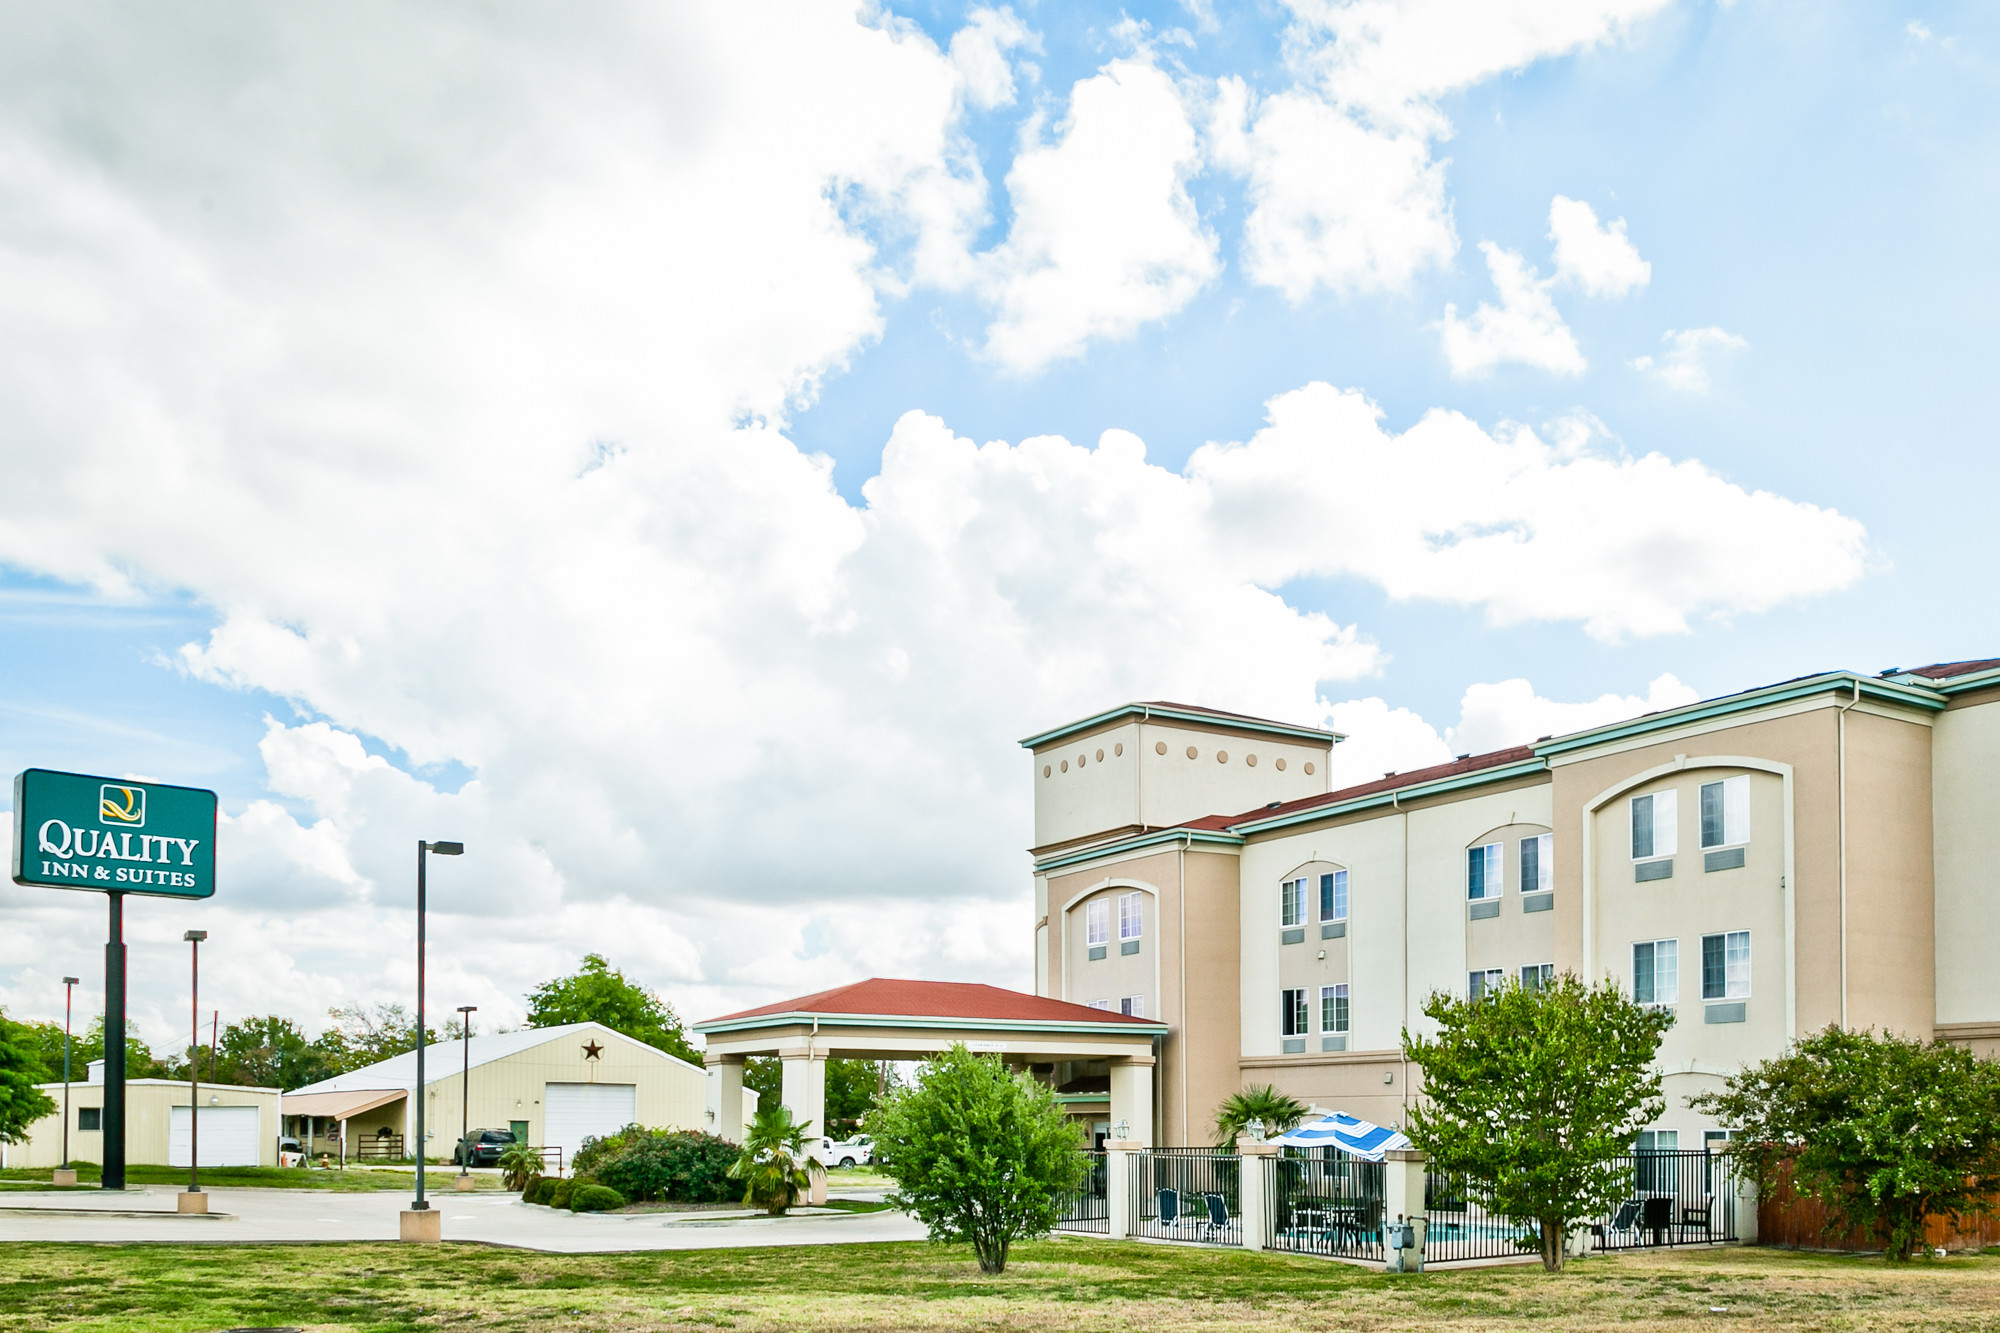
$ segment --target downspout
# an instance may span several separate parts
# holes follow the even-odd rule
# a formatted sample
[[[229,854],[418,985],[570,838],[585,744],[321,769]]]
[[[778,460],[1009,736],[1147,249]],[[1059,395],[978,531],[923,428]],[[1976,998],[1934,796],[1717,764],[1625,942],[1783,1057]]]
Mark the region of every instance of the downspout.
[[[1848,1026],[1848,909],[1847,788],[1845,768],[1845,713],[1860,703],[1861,695],[1858,676],[1852,680],[1853,698],[1837,711],[1838,848],[1839,863],[1838,874],[1840,944],[1840,1026],[1844,1031]]]
[[[1177,870],[1180,928],[1179,967],[1179,998],[1181,1038],[1181,1048],[1178,1058],[1180,1081],[1182,1085],[1183,1147],[1188,1145],[1189,1122],[1188,1079],[1189,1049],[1187,1022],[1188,1015],[1186,954],[1188,945],[1187,930],[1185,858],[1191,845],[1191,834],[1183,833],[1180,853],[1177,859]],[[1160,1111],[1160,1137],[1164,1137],[1164,1108],[1162,1104]],[[1158,1080],[1164,1093],[1164,1072]],[[1156,1055],[1156,1071],[1158,1067],[1159,1055]],[[1162,1042],[1159,1054],[1163,1054],[1163,1037]]]

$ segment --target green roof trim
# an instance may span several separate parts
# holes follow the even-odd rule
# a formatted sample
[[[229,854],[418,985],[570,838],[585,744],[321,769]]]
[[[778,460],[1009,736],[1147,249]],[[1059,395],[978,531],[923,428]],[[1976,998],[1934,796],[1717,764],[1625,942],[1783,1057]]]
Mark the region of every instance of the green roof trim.
[[[984,1031],[1004,1032],[1150,1036],[1168,1034],[1171,1028],[1165,1023],[1125,1020],[1114,1023],[1079,1020],[1039,1021],[896,1015],[880,1015],[793,1011],[690,1024],[691,1030],[704,1034],[719,1034],[818,1021],[819,1028],[846,1027],[882,1027],[932,1030],[957,1028]]]
[[[1237,729],[1330,746],[1345,738],[1341,733],[1231,714],[1206,712],[1167,705],[1134,703],[1123,706],[1020,740],[1021,747],[1032,749],[1128,717],[1182,722],[1209,726],[1224,725]]]
[[[1241,836],[1231,833],[1181,828],[1170,828],[1145,833],[1036,861],[1034,867],[1035,873],[1042,874],[1109,856],[1123,856],[1149,847],[1185,843],[1202,843],[1235,847],[1241,846],[1244,840]]]
[[[1446,793],[1457,790],[1547,772],[1547,763],[1538,757],[1509,764],[1455,775],[1409,786],[1389,789],[1348,800],[1291,812],[1265,819],[1247,819],[1230,826],[1245,837],[1336,816]]]
[[[1859,689],[1861,697],[1931,711],[1942,710],[1947,699],[1935,688],[1901,684],[1847,672],[1833,672],[1697,703],[1561,737],[1535,746],[1537,756],[1546,757],[1568,753],[1614,741],[1762,708],[1818,694]]]
[[[1099,1093],[1055,1094],[1053,1100],[1060,1105],[1084,1105],[1100,1103],[1108,1104],[1111,1094],[1107,1091]]]

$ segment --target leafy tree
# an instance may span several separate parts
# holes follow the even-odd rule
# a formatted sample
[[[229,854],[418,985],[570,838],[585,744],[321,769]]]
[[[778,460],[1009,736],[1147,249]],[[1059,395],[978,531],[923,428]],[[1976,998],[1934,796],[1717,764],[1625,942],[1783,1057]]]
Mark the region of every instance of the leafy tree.
[[[130,1079],[172,1077],[170,1066],[155,1058],[148,1044],[139,1037],[137,1025],[128,1020],[126,1030],[126,1077]],[[72,1073],[75,1081],[84,1081],[90,1062],[105,1058],[105,1035],[102,1014],[93,1018],[84,1033],[74,1039],[72,1047]],[[55,1079],[60,1079],[60,1044],[56,1048]]]
[[[56,1111],[56,1103],[35,1085],[42,1080],[41,1059],[24,1027],[0,1016],[0,1142],[22,1142],[34,1122]]]
[[[37,1082],[61,1082],[63,1077],[64,1031],[61,1024],[47,1019],[14,1024],[15,1042],[24,1048],[33,1060]],[[82,1034],[74,1034],[71,1048],[71,1069],[73,1081],[81,1081],[86,1071],[76,1040]]]
[[[790,1109],[778,1103],[762,1104],[746,1131],[740,1153],[727,1172],[730,1178],[744,1182],[743,1204],[764,1207],[771,1216],[782,1216],[810,1186],[804,1141],[810,1126],[797,1123]]]
[[[1079,1185],[1087,1169],[1079,1128],[1065,1116],[1048,1087],[1006,1069],[997,1058],[974,1055],[960,1044],[922,1064],[914,1086],[893,1090],[869,1121],[885,1169],[899,1184],[892,1201],[925,1222],[934,1242],[971,1242],[983,1273],[1003,1272],[1012,1242],[1047,1235],[1060,1216],[1060,1199]]]
[[[1985,1211],[2000,1184],[2000,1065],[1949,1044],[1831,1028],[1799,1041],[1789,1053],[1745,1069],[1728,1080],[1722,1092],[1700,1094],[1689,1102],[1737,1131],[1728,1151],[1749,1165],[1763,1189],[1772,1188],[1789,1165],[1793,1189],[1824,1204],[1832,1233],[1858,1232],[1882,1238],[1891,1261],[1907,1261],[1923,1244],[1927,1217]]]
[[[527,1025],[532,1029],[592,1021],[700,1066],[703,1057],[687,1039],[682,1022],[670,1005],[653,992],[626,979],[597,953],[586,954],[576,974],[542,983],[529,993]]]
[[[335,1073],[358,1069],[415,1049],[417,1043],[415,1017],[404,1005],[379,1003],[371,1006],[360,1004],[330,1008],[327,1015],[333,1022],[314,1045],[324,1052]],[[426,1028],[426,1043],[436,1043],[439,1039],[436,1031]]]
[[[1262,1120],[1269,1134],[1283,1133],[1297,1126],[1310,1110],[1306,1105],[1268,1085],[1242,1089],[1226,1098],[1218,1108],[1215,1117],[1216,1145],[1221,1148],[1233,1148],[1239,1134],[1245,1132],[1252,1119]]]
[[[1549,1272],[1561,1269],[1568,1226],[1614,1206],[1629,1185],[1616,1160],[1629,1151],[1634,1135],[1664,1109],[1659,1073],[1651,1066],[1673,1013],[1633,1003],[1610,981],[1588,988],[1571,973],[1530,991],[1514,981],[1473,1001],[1433,992],[1422,1011],[1441,1027],[1436,1039],[1403,1037],[1403,1053],[1424,1070],[1424,1097],[1410,1110],[1404,1130],[1430,1156],[1435,1170],[1464,1177],[1466,1191],[1496,1214],[1539,1222],[1542,1261]]]

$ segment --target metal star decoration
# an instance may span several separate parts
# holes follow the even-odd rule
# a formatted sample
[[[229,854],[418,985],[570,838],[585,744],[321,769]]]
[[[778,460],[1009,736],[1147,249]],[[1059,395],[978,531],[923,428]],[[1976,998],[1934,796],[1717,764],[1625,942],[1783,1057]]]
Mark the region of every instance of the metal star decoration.
[[[593,1040],[583,1046],[583,1052],[586,1059],[597,1060],[603,1048]]]

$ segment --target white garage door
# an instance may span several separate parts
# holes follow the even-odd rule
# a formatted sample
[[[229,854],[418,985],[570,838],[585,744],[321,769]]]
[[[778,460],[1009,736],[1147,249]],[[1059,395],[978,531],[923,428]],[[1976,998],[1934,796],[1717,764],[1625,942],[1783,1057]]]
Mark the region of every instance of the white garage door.
[[[544,1146],[560,1146],[563,1153],[563,1164],[566,1171],[585,1137],[609,1135],[636,1121],[636,1086],[623,1084],[547,1083],[544,1097]]]
[[[257,1107],[229,1107],[207,1106],[199,1109],[199,1165],[203,1167],[224,1166],[254,1166],[260,1163],[260,1113]],[[187,1167],[190,1161],[190,1107],[174,1106],[171,1110],[168,1166]]]

